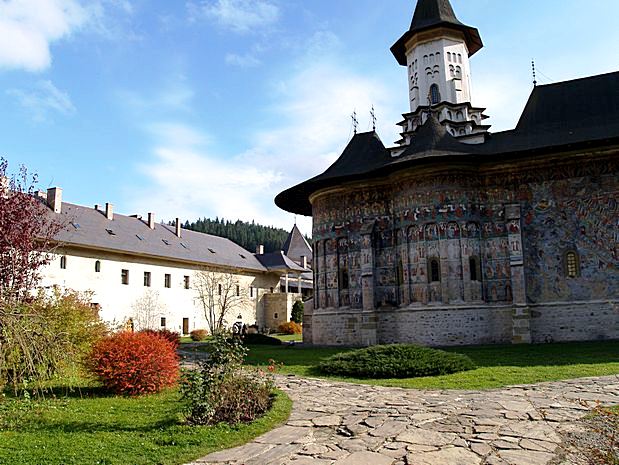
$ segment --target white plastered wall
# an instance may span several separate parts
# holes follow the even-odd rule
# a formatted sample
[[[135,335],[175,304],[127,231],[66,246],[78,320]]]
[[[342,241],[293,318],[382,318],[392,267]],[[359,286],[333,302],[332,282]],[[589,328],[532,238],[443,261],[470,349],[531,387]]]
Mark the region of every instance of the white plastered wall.
[[[130,318],[135,318],[135,302],[143,297],[147,291],[156,291],[162,308],[161,315],[156,317],[155,329],[160,328],[161,317],[166,318],[166,329],[182,332],[183,318],[189,318],[189,330],[207,328],[204,312],[193,287],[195,280],[195,273],[204,268],[198,265],[182,264],[167,260],[99,251],[73,248],[58,250],[51,263],[43,269],[41,285],[47,287],[56,285],[61,288],[84,292],[92,292],[91,302],[100,304],[100,315],[103,320],[115,325],[121,325]],[[255,323],[264,327],[263,294],[272,288],[278,288],[279,276],[275,274],[245,271],[231,269],[227,271],[238,277],[241,293],[245,293],[246,305],[231,312],[227,318],[228,325],[233,325],[237,320],[237,316],[241,313],[243,323],[250,325]],[[123,270],[129,270],[129,285],[122,284],[121,274]],[[144,286],[144,272],[151,272],[151,287]],[[166,273],[171,275],[170,289],[164,286]],[[184,276],[190,277],[190,289],[184,289]],[[62,269],[60,263],[62,256],[66,257],[66,268]],[[95,264],[99,260],[101,264],[100,272],[95,272]],[[250,287],[253,287],[253,297],[250,296]]]

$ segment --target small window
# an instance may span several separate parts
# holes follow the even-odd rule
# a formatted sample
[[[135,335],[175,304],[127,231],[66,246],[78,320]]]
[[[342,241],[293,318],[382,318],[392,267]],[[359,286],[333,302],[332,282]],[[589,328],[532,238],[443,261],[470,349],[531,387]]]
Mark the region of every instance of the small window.
[[[236,296],[240,296],[240,286],[238,285],[236,285]]]
[[[166,319],[165,317],[161,317],[160,322],[160,326],[164,328],[166,327]]]
[[[208,248],[209,252],[213,254],[217,253],[211,248]]]
[[[274,293],[274,289],[272,286],[270,289],[270,293]]]
[[[96,273],[100,273],[101,271],[101,263],[98,259],[95,263],[95,271]]]
[[[62,269],[66,269],[67,265],[67,258],[66,256],[62,256],[60,259],[60,268]]]
[[[151,287],[151,272],[144,272],[144,281],[143,283],[145,287]]]
[[[171,288],[171,275],[169,274],[165,274],[164,277],[164,287],[167,288]]]
[[[242,254],[239,254],[239,255],[242,259],[246,259],[246,256]]]
[[[479,262],[478,258],[476,257],[469,257],[469,261],[470,279],[472,281],[481,281],[480,277],[481,277]]]
[[[186,244],[182,243],[180,243],[181,247],[185,248],[183,249],[188,249],[188,246]]]
[[[429,260],[429,273],[428,273],[430,280],[430,282],[439,282],[441,281],[440,270],[440,264],[438,258],[434,258]]]
[[[220,284],[218,284],[218,295],[222,295],[222,285]]]
[[[251,285],[250,287],[250,297],[253,298],[254,296],[254,289]]]
[[[278,313],[274,313],[273,317],[276,321],[279,317]]]
[[[345,290],[349,289],[349,279],[348,270],[345,268],[340,270],[340,288],[341,290]]]
[[[79,230],[81,227],[79,223],[72,222],[71,225],[75,228],[73,229]]]
[[[144,241],[144,238],[138,234],[136,234],[136,237],[139,239],[137,240]]]
[[[106,231],[109,235],[114,236],[117,234],[111,229],[106,229]]]
[[[124,285],[129,285],[129,270],[123,269],[121,271],[121,283]]]
[[[440,94],[438,85],[434,84],[430,87],[430,94],[431,104],[434,105],[439,103],[440,101]]]
[[[166,245],[170,245],[170,242],[167,240],[166,239],[162,239],[162,242]]]
[[[580,261],[578,253],[574,250],[568,250],[564,255],[564,262],[565,274],[567,278],[576,278],[580,276]]]
[[[190,276],[184,276],[184,288],[186,289],[190,289]]]

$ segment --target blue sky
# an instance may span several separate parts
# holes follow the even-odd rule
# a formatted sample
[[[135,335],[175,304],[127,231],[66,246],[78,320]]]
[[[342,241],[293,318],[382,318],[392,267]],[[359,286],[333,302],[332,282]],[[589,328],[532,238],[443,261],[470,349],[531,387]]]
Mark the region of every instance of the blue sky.
[[[358,111],[361,131],[369,129],[371,104],[377,109],[379,135],[388,146],[398,139],[395,124],[408,109],[406,70],[390,55],[389,48],[409,26],[415,4],[414,0],[215,0],[0,0],[0,155],[8,159],[14,170],[21,163],[39,174],[41,187],[62,186],[65,201],[87,205],[111,202],[121,214],[156,212],[157,219],[195,219],[203,216],[250,220],[290,228],[295,217],[279,210],[272,201],[277,192],[323,171],[341,152],[351,136],[350,113]],[[451,0],[461,21],[479,28],[486,47],[472,58],[473,104],[486,107],[494,132],[514,127],[531,90],[530,59],[536,59],[541,84],[619,70],[619,2],[612,0]],[[310,233],[310,220],[299,218],[301,228]]]

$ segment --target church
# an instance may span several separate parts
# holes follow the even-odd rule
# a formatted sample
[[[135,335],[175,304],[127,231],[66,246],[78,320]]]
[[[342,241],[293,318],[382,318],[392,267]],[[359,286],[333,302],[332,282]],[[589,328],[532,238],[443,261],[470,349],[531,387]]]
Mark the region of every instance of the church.
[[[309,344],[360,346],[403,342],[435,346],[525,343],[619,339],[619,72],[535,87],[514,130],[490,133],[485,109],[471,105],[471,58],[484,46],[478,30],[459,21],[449,0],[418,0],[411,26],[390,49],[399,65],[407,68],[410,111],[402,116],[400,140],[392,147],[386,147],[375,131],[355,134],[339,158],[325,172],[279,194],[274,202],[285,211],[313,217],[314,304],[305,306],[304,341]]]

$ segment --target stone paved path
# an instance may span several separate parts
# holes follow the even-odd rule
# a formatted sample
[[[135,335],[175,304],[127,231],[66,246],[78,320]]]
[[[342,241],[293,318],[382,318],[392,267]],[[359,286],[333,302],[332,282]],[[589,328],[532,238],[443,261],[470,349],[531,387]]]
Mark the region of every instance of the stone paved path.
[[[619,405],[619,376],[614,376],[504,388],[490,391],[425,391],[357,385],[291,377],[278,379],[278,384],[294,401],[293,411],[286,425],[276,429],[241,447],[212,454],[191,464],[276,465],[540,465],[551,461],[561,440],[559,433],[578,427],[574,420],[581,418],[598,401],[606,405]]]

